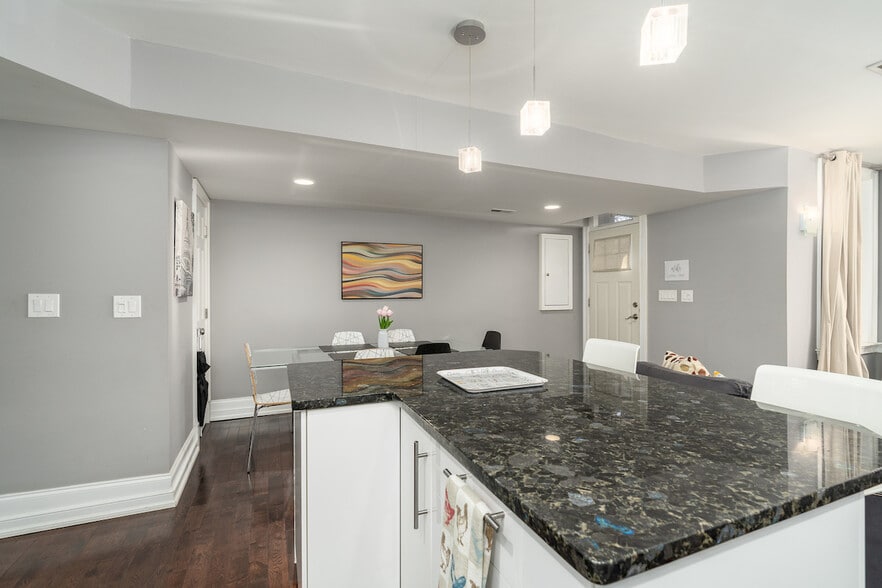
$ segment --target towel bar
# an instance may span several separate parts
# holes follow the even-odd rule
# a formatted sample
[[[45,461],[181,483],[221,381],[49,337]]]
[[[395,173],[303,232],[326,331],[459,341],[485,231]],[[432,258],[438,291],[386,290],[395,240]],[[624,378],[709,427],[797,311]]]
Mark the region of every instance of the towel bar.
[[[501,511],[489,513],[483,517],[484,523],[493,528],[494,532],[498,532],[500,528],[500,523],[498,519],[504,519],[505,513]],[[454,474],[447,468],[444,468],[443,472],[446,478]],[[466,481],[468,474],[464,473],[456,475],[461,479]]]

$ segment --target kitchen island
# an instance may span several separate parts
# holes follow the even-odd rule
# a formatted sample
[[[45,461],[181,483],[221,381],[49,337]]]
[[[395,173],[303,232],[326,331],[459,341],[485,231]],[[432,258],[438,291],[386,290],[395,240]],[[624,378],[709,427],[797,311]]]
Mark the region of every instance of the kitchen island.
[[[880,437],[861,428],[812,416],[766,411],[751,401],[650,378],[592,368],[581,362],[524,351],[483,351],[403,358],[290,365],[288,369],[295,416],[295,463],[298,492],[298,564],[307,572],[319,560],[310,556],[353,528],[353,513],[396,519],[395,528],[410,529],[409,508],[437,511],[437,492],[419,490],[407,508],[395,508],[408,501],[407,490],[432,473],[403,442],[408,423],[414,423],[436,446],[507,514],[497,545],[499,565],[507,560],[505,533],[523,532],[547,550],[519,563],[519,572],[509,574],[500,566],[496,585],[520,585],[516,578],[534,561],[548,571],[547,554],[566,571],[566,581],[555,585],[589,586],[615,583],[620,586],[740,585],[745,580],[757,585],[863,585],[863,492],[882,483]],[[437,370],[503,365],[548,378],[546,389],[467,394],[439,378]],[[352,488],[376,489],[367,499],[374,510],[371,514],[356,505],[334,531],[325,529],[334,519],[320,513],[340,501],[327,495],[347,480]],[[356,413],[346,422],[343,410],[382,404],[400,408],[400,420],[389,409],[365,436],[357,430],[369,413]],[[395,566],[395,555],[408,553],[410,539],[389,537],[386,566]],[[432,525],[427,522],[420,530],[431,554]],[[306,575],[301,586],[321,588]],[[320,485],[328,471],[335,472],[326,485]],[[348,480],[339,470],[358,471]],[[403,575],[394,585],[411,586]],[[342,550],[337,556],[342,562],[350,555]],[[397,449],[394,460],[382,458]],[[393,499],[389,477],[395,478]]]

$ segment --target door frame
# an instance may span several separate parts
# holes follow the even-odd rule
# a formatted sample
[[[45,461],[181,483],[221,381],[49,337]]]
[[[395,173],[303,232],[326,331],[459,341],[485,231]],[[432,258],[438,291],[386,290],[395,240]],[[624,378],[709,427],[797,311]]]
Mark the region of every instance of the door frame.
[[[648,256],[647,215],[640,215],[634,220],[611,224],[600,227],[594,226],[596,216],[584,220],[582,230],[582,243],[583,247],[582,264],[583,291],[582,308],[583,319],[582,332],[582,347],[590,336],[590,311],[589,307],[590,297],[590,245],[592,233],[623,226],[634,224],[638,224],[639,245],[638,250],[639,261],[637,269],[640,283],[639,287],[640,323],[639,332],[640,348],[638,358],[645,361],[647,357],[648,327],[648,284],[647,280],[648,266]]]
[[[210,225],[211,201],[198,179],[194,177],[192,181],[191,202],[191,210],[196,212],[198,206],[203,206],[205,211],[203,227],[194,227],[194,230],[204,230],[205,264],[199,266],[203,276],[193,275],[194,292],[192,310],[192,358],[194,370],[192,397],[193,401],[193,426],[198,428],[197,399],[197,384],[195,374],[196,359],[199,348],[199,317],[203,310],[199,305],[200,300],[204,300],[206,309],[210,307],[210,242],[211,234]],[[210,312],[205,321],[205,332],[202,338],[203,348],[207,358],[210,358]],[[203,429],[211,420],[210,415],[211,386],[209,385]],[[210,374],[206,375],[210,383]],[[194,233],[194,240],[198,238]],[[204,299],[202,296],[204,287]]]

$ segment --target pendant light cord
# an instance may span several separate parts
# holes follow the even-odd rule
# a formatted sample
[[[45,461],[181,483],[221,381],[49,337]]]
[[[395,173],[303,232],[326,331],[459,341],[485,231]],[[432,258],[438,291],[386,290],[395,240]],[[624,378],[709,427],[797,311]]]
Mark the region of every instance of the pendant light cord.
[[[536,94],[536,26],[536,2],[533,0],[533,33],[532,56],[533,60],[532,67],[532,96],[535,101]]]
[[[468,77],[469,81],[468,92],[468,145],[471,146],[471,119],[472,97],[472,49],[470,44],[468,50]]]

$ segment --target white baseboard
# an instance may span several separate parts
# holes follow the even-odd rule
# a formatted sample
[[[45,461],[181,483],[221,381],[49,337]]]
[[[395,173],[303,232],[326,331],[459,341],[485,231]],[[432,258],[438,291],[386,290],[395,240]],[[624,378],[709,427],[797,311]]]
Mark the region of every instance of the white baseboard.
[[[209,404],[209,413],[211,421],[219,421],[246,418],[252,418],[254,409],[254,403],[251,396],[244,396],[230,399],[212,399]],[[288,406],[281,405],[277,406],[266,407],[260,410],[260,416],[290,413],[292,409]]]
[[[199,452],[199,428],[194,426],[175,460],[169,473],[136,477],[19,493],[0,495],[0,538],[8,537],[172,507],[176,506]]]

